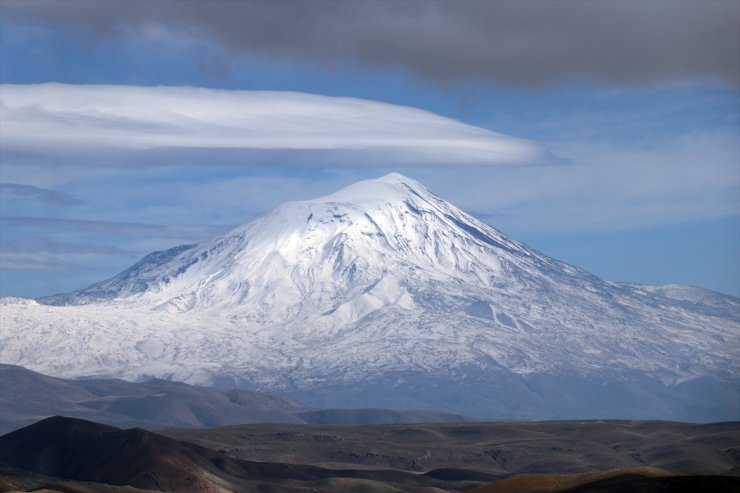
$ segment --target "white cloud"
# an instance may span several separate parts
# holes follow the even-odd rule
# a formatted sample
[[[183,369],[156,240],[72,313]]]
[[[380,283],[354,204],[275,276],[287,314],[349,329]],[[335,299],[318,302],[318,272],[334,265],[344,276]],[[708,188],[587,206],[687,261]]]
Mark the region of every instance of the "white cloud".
[[[572,159],[573,165],[558,167],[513,167],[480,170],[470,175],[458,173],[453,179],[442,169],[418,169],[413,175],[440,195],[461,207],[479,214],[506,232],[515,236],[524,234],[541,233],[629,230],[740,214],[740,151],[736,129],[721,128],[666,137],[654,143],[654,148],[632,147],[626,141],[591,143],[586,141],[551,143],[553,150]]]
[[[182,87],[148,87],[101,85],[65,85],[54,84],[0,86],[2,136],[0,142],[9,160],[24,156],[54,155],[59,163],[65,162],[64,155],[73,156],[75,163],[121,163],[115,152],[120,151],[134,164],[151,164],[154,150],[158,162],[183,159],[194,151],[209,151],[202,155],[204,164],[224,153],[233,162],[251,164],[275,161],[270,155],[277,150],[281,165],[292,163],[386,165],[390,162],[400,165],[449,165],[454,164],[503,165],[540,163],[548,159],[548,153],[537,143],[500,134],[418,109],[360,99],[331,97],[291,92],[235,91]],[[137,162],[147,152],[150,157]]]

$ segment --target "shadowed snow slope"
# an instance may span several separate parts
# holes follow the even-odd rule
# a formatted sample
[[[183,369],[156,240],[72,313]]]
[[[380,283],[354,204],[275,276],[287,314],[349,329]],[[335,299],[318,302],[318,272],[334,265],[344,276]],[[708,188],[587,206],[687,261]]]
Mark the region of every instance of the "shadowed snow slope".
[[[740,418],[740,303],[734,298],[686,286],[658,287],[608,282],[526,247],[435,196],[420,183],[395,173],[378,179],[359,182],[323,198],[283,204],[262,218],[205,243],[153,253],[118,276],[73,293],[42,299],[40,305],[7,298],[2,307],[1,361],[64,377],[92,375],[133,379],[154,376],[201,384],[234,385],[287,392],[311,404],[323,406],[423,408],[460,412],[473,416],[514,418],[605,417],[713,420]]]

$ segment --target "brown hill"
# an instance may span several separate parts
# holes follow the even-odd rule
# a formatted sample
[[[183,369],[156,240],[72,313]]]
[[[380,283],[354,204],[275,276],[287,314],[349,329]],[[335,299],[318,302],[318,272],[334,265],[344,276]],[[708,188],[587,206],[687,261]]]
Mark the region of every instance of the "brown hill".
[[[43,488],[70,493],[126,491],[122,485],[144,489],[183,492],[263,492],[286,493],[315,491],[335,493],[466,492],[479,486],[481,493],[496,492],[608,493],[627,492],[737,492],[740,470],[740,427],[738,423],[692,424],[663,422],[516,422],[362,426],[336,425],[244,425],[213,429],[170,430],[167,437],[140,429],[125,430],[71,418],[54,417],[0,437],[0,480],[25,492]]]
[[[597,472],[574,474],[525,474],[490,483],[473,489],[468,493],[625,493],[629,492],[652,493],[703,493],[707,492],[722,493],[734,493],[740,491],[740,478],[714,475],[691,475],[654,467],[634,467]]]
[[[167,436],[222,451],[229,457],[261,461],[309,463],[335,468],[366,466],[423,472],[437,469],[478,470],[499,476],[530,473],[576,473],[645,466],[649,465],[697,474],[740,475],[740,422],[697,424],[659,421],[551,421],[547,422],[481,422],[359,426],[254,424],[205,429],[173,430],[163,431]]]
[[[224,484],[211,478],[208,473],[212,466],[198,454],[175,440],[140,429],[121,430],[117,428],[72,418],[52,417],[31,426],[0,437],[0,460],[18,468],[49,476],[75,480],[134,486],[143,489],[175,491],[218,491]]]
[[[0,476],[4,481],[9,477],[25,479],[40,475],[67,480],[130,486],[148,490],[160,490],[185,493],[207,492],[260,491],[286,492],[313,491],[322,484],[320,491],[334,492],[365,491],[407,491],[427,487],[443,487],[448,490],[449,483],[435,478],[396,470],[366,470],[360,469],[332,470],[311,465],[269,462],[255,462],[230,458],[221,453],[192,444],[182,442],[141,429],[125,430],[73,418],[53,417],[0,437],[0,464],[5,463],[15,468],[12,475]],[[67,489],[83,491],[85,486],[68,486]]]

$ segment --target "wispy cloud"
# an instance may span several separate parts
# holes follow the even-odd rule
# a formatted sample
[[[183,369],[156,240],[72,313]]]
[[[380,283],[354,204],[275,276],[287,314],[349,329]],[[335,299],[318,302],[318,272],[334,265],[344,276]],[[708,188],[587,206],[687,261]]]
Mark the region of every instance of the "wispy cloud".
[[[0,199],[23,200],[33,200],[53,205],[68,206],[80,205],[85,203],[85,201],[67,193],[29,185],[21,184],[5,183],[0,185]]]
[[[26,237],[6,240],[7,239],[0,240],[0,250],[3,254],[10,253],[16,254],[27,253],[39,254],[40,253],[49,254],[100,255],[123,256],[129,257],[134,256],[139,256],[139,253],[108,245],[87,243],[59,241],[55,239],[46,237]]]
[[[0,221],[0,227],[7,228],[41,229],[48,230],[59,230],[67,232],[74,231],[84,233],[106,235],[163,238],[170,238],[200,240],[209,238],[228,231],[233,226],[215,225],[165,225],[106,221],[71,219],[47,218],[15,216],[1,216]]]
[[[74,270],[82,268],[72,263],[48,255],[32,253],[10,252],[0,252],[0,269],[15,270]]]
[[[553,159],[540,145],[453,120],[419,109],[359,99],[330,97],[301,93],[258,91],[232,91],[182,87],[39,85],[0,85],[1,104],[0,121],[3,129],[0,142],[8,159],[22,159],[45,154],[57,161],[103,165],[115,161],[116,152],[124,152],[130,164],[166,164],[188,162],[202,150],[200,165],[221,159],[248,164],[328,164],[349,166],[395,163],[399,165],[453,165],[457,164],[496,165],[539,164]]]
[[[475,81],[533,87],[581,77],[625,84],[643,84],[679,79],[714,78],[740,85],[740,3],[730,0],[712,0],[669,2],[660,0],[583,2],[579,0],[478,1],[456,2],[433,0],[345,2],[329,1],[248,1],[213,0],[208,2],[152,0],[147,2],[70,0],[4,0],[2,11],[13,20],[23,19],[72,27],[100,38],[127,37],[158,42],[164,39],[205,38],[220,44],[232,52],[325,64],[348,62],[371,68],[399,67],[440,84]]]

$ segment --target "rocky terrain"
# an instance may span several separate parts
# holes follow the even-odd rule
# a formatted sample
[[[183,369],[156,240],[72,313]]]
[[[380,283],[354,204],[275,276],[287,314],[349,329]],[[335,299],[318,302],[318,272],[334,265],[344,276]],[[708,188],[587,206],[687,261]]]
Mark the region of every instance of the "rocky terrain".
[[[118,491],[229,492],[233,491],[382,493],[397,492],[593,492],[645,491],[692,492],[736,492],[740,486],[740,424],[735,422],[702,425],[668,422],[594,421],[451,423],[412,425],[297,425],[259,424],[196,430],[172,430],[159,435],[139,428],[124,430],[74,418],[53,417],[0,437],[0,491],[57,491],[81,493]]]

